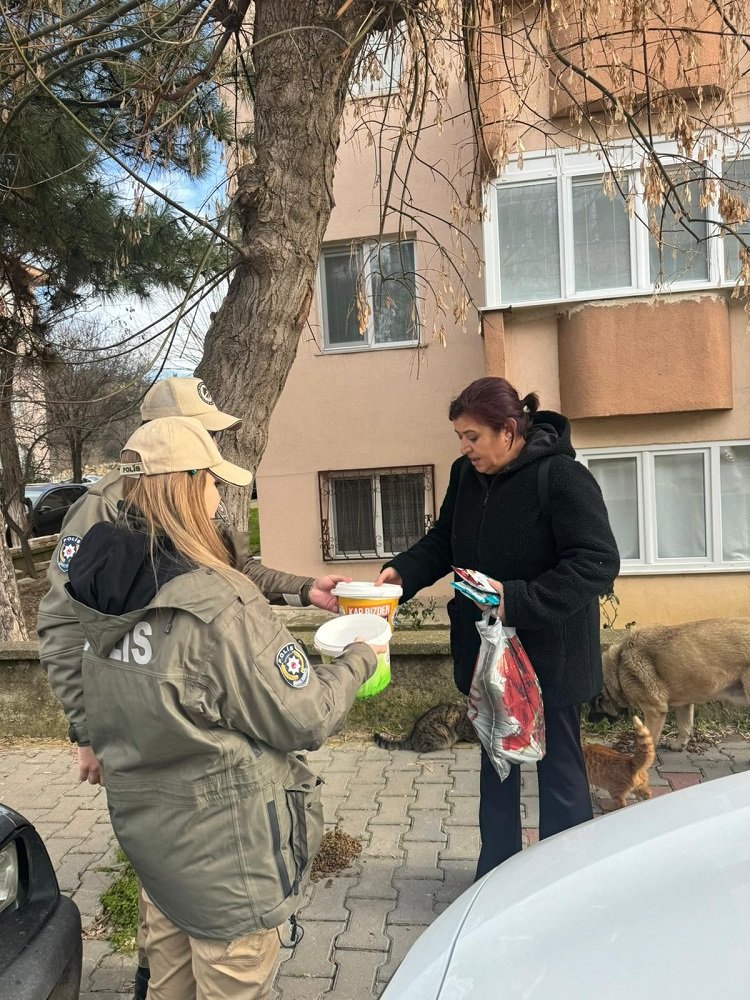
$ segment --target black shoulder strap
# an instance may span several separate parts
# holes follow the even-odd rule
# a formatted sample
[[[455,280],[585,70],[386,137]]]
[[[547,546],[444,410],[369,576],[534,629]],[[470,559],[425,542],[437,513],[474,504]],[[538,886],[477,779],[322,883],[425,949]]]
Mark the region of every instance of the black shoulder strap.
[[[572,456],[566,455],[547,455],[538,462],[538,500],[541,512],[546,519],[550,514],[550,490],[549,483],[550,467],[552,460],[556,457],[564,458],[570,461],[575,461]]]
[[[538,500],[541,512],[544,518],[549,517],[550,513],[549,471],[550,464],[553,456],[548,455],[540,460],[538,468]]]

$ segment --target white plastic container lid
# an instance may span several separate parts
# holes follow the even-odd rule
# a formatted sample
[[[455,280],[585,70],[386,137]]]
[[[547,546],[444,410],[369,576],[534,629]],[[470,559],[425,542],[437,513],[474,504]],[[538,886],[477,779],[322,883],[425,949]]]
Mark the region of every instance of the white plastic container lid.
[[[354,581],[350,583],[341,582],[336,585],[331,592],[334,596],[354,598],[373,598],[371,599],[401,597],[403,593],[402,587],[398,585],[385,583],[377,586],[372,583]]]
[[[375,615],[352,615],[336,617],[323,624],[315,633],[314,644],[317,650],[326,655],[338,656],[345,647],[359,637],[376,645],[386,645],[390,639],[392,632],[387,620]]]

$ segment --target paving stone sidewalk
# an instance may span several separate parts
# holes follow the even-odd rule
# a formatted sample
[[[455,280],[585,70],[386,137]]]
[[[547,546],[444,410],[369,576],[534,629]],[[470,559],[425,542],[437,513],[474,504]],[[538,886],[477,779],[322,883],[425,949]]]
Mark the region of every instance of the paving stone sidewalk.
[[[323,802],[327,827],[339,824],[344,831],[363,840],[363,852],[354,867],[308,887],[299,913],[305,936],[293,952],[285,954],[275,985],[275,1000],[361,1000],[379,996],[407,951],[432,920],[471,884],[479,846],[477,823],[480,757],[475,746],[422,756],[406,751],[389,752],[370,745],[349,745],[325,748],[310,755],[311,764],[325,779]],[[103,789],[75,783],[75,752],[65,747],[0,748],[0,799],[32,820],[47,844],[62,889],[77,902],[86,928],[99,914],[99,897],[112,878],[115,853]],[[659,795],[750,768],[750,742],[736,737],[696,754],[660,751],[651,779],[653,794]],[[85,940],[82,1000],[101,1000],[132,995],[133,957],[114,954],[104,940]],[[527,845],[538,841],[538,792],[535,769],[523,769],[523,834]]]

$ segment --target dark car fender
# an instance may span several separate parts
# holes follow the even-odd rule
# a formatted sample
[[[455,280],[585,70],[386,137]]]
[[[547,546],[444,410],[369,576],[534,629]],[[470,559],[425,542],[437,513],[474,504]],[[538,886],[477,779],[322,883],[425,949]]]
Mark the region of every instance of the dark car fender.
[[[81,921],[79,911],[73,902],[65,896],[59,896],[57,902],[40,929],[6,970],[0,974],[0,998],[6,1000],[78,1000],[80,988],[82,957]]]
[[[15,903],[0,913],[0,1000],[76,1000],[79,996],[82,956],[81,919],[76,904],[60,894],[56,876],[47,851],[38,833],[24,817],[8,807],[0,805],[0,851],[15,843],[18,860],[19,885]]]

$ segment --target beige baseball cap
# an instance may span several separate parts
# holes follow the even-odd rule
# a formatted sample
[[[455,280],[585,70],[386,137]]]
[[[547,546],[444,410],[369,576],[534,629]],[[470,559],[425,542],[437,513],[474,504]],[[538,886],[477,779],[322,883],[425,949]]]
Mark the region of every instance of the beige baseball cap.
[[[154,419],[143,424],[133,433],[122,450],[138,453],[139,461],[120,463],[120,475],[134,477],[206,469],[223,482],[240,487],[248,486],[252,481],[252,473],[223,459],[215,443],[202,423],[196,418],[171,416]]]
[[[209,431],[215,432],[235,428],[242,423],[241,419],[218,410],[205,383],[198,378],[186,377],[171,377],[156,382],[146,393],[140,408],[141,417],[144,422],[166,417],[177,416],[192,417],[198,420]]]

